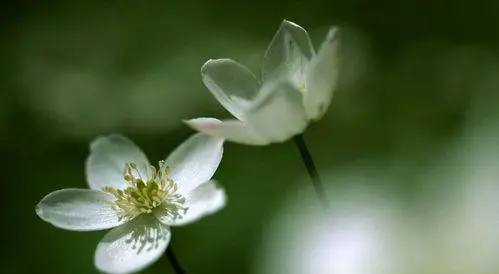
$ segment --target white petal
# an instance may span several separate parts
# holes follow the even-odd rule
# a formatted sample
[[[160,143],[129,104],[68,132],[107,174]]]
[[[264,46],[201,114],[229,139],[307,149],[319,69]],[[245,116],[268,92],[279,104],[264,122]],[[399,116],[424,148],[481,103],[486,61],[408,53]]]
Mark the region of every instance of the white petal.
[[[171,177],[178,186],[181,193],[187,193],[202,183],[210,180],[218,167],[223,155],[223,145],[224,139],[212,136],[202,133],[197,133],[185,141],[180,145],[170,154],[166,160],[166,162],[171,168]]]
[[[284,20],[281,24],[277,32],[273,38],[265,54],[263,66],[263,82],[267,81],[281,71],[286,71],[290,80],[297,86],[301,86],[303,83],[306,65],[314,54],[314,50],[307,32],[300,26],[290,21]]]
[[[156,216],[163,224],[171,226],[181,226],[189,224],[202,218],[205,216],[210,215],[220,210],[225,206],[227,198],[224,189],[218,185],[215,181],[212,180],[199,186],[186,196],[186,205],[188,209],[185,215],[180,219],[173,219],[166,215],[163,215],[161,211],[155,212]]]
[[[50,223],[57,227],[70,230],[81,231],[101,230],[111,228],[121,224],[125,221],[119,219],[117,214],[108,203],[112,200],[112,196],[100,191],[85,189],[62,189],[50,193],[41,200],[36,207],[36,212],[39,217],[45,221]]]
[[[212,136],[223,138],[230,141],[242,144],[251,145],[266,145],[270,143],[263,138],[255,131],[251,127],[245,123],[237,120],[226,120],[222,121],[214,118],[198,118],[185,121],[188,125],[194,129]]]
[[[203,81],[206,86],[220,103],[231,113],[240,120],[244,116],[244,112],[248,109],[252,101],[259,89],[260,85],[258,81],[251,71],[242,65],[230,59],[219,59],[215,60],[209,60],[202,66],[201,71]]]
[[[147,158],[144,154],[132,141],[125,137],[120,135],[110,135],[97,138],[90,144],[90,154],[86,163],[86,174],[89,186],[93,189],[101,189],[106,186],[112,186],[118,188],[126,187],[126,183],[123,178],[124,169],[127,162],[135,162],[141,169],[141,176],[149,178],[149,168],[144,168],[149,164]]]
[[[338,47],[338,37],[337,28],[331,28],[328,33],[319,51],[310,62],[307,69],[306,82],[306,91],[304,97],[304,103],[307,114],[310,120],[317,120],[325,113],[330,104],[334,89],[336,85],[338,77],[339,64]]]
[[[169,229],[156,220],[154,217],[142,215],[127,223],[110,231],[104,237],[98,245],[95,253],[94,262],[97,268],[101,271],[108,273],[130,273],[139,271],[150,265],[161,257],[168,245],[171,235]]]
[[[303,106],[301,93],[288,83],[280,83],[268,88],[273,91],[269,92],[264,91],[260,94],[269,94],[254,103],[256,107],[247,113],[247,123],[253,127],[255,131],[269,142],[283,142],[304,131],[307,126],[308,122]]]

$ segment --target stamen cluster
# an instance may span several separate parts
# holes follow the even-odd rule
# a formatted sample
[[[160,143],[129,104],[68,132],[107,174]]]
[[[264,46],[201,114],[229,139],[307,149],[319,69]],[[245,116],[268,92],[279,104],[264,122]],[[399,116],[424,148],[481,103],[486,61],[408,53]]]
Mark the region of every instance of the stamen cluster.
[[[124,170],[123,178],[127,183],[128,187],[124,189],[117,189],[113,187],[104,187],[102,191],[112,194],[116,199],[112,204],[113,208],[118,212],[120,218],[134,218],[141,214],[149,214],[158,208],[162,208],[165,214],[174,219],[181,218],[188,208],[184,206],[186,201],[184,197],[178,193],[178,187],[169,176],[169,168],[164,161],[160,161],[158,170],[153,166],[149,165],[140,167],[135,163],[127,163]]]

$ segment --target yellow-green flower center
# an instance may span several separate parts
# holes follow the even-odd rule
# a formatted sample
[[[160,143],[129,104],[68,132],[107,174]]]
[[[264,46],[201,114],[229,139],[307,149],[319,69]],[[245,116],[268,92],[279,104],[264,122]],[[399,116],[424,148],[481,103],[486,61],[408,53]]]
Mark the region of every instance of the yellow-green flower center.
[[[127,183],[128,187],[121,189],[117,189],[113,187],[104,187],[102,191],[112,194],[116,199],[112,202],[112,206],[118,213],[121,218],[127,218],[131,219],[141,214],[148,214],[152,213],[156,210],[162,210],[161,214],[166,215],[174,219],[182,218],[188,208],[184,206],[186,201],[184,197],[178,193],[178,187],[169,176],[169,167],[162,161],[160,161],[158,170],[149,165],[139,166],[135,163],[127,163],[124,170],[123,178]]]
[[[298,84],[296,88],[297,88],[299,92],[304,93],[306,93],[307,89],[306,90],[306,86],[304,82],[302,82],[298,83]]]

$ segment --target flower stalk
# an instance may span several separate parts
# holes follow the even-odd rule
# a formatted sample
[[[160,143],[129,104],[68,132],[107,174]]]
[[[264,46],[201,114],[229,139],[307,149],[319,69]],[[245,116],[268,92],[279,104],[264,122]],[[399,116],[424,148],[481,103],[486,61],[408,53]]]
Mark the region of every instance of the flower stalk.
[[[298,149],[303,160],[304,164],[311,179],[312,184],[319,199],[325,208],[327,209],[331,208],[323,185],[316,168],[311,155],[303,138],[302,134],[296,135],[293,139]]]
[[[186,272],[182,267],[180,263],[175,254],[171,245],[169,245],[165,252],[166,256],[170,263],[176,274],[186,274]]]

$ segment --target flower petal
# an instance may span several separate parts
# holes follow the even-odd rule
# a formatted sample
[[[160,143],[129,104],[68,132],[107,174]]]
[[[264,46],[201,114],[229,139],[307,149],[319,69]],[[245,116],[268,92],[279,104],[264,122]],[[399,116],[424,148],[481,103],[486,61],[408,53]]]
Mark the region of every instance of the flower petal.
[[[164,212],[160,211],[156,212],[155,214],[159,221],[168,226],[182,226],[198,220],[205,216],[210,215],[220,210],[225,206],[227,198],[224,189],[218,185],[215,181],[212,180],[199,186],[186,196],[186,205],[188,209],[185,215],[180,219],[172,219],[167,215],[163,215]]]
[[[171,168],[171,172],[170,176],[179,187],[179,191],[184,194],[189,192],[204,182],[208,181],[213,175],[218,167],[223,155],[223,145],[224,139],[212,136],[202,133],[197,133],[185,141],[180,145],[170,154],[166,160],[166,162]]]
[[[255,107],[251,111],[247,113],[247,122],[254,130],[268,142],[283,142],[304,131],[307,126],[308,122],[303,106],[301,93],[290,84],[285,82],[284,83],[272,85],[269,88],[270,92],[264,91],[260,94],[269,94],[259,99],[255,103]]]
[[[101,189],[106,186],[110,186],[118,188],[126,187],[126,183],[123,178],[124,169],[127,162],[135,162],[140,168],[141,176],[147,177],[151,176],[149,169],[147,168],[149,163],[145,155],[132,141],[125,137],[120,135],[110,135],[96,138],[90,145],[90,154],[86,163],[86,174],[89,186],[93,189]]]
[[[307,115],[311,120],[317,120],[324,114],[329,106],[338,77],[338,65],[339,61],[338,50],[338,32],[337,28],[331,28],[328,33],[324,42],[323,42],[319,51],[312,59],[309,63],[306,76],[306,91],[304,95],[304,104]]]
[[[119,219],[117,214],[108,203],[112,201],[111,196],[101,191],[85,189],[61,189],[53,192],[44,197],[36,207],[36,212],[39,217],[57,227],[70,230],[81,231],[101,230],[111,228],[121,224],[125,221]]]
[[[314,50],[307,32],[300,26],[290,21],[284,20],[281,24],[278,30],[274,36],[265,54],[263,65],[263,80],[264,82],[273,77],[280,71],[286,71],[290,80],[297,86],[302,86],[306,65],[314,54]]]
[[[252,72],[242,65],[230,59],[218,59],[216,60],[209,60],[201,68],[202,79],[205,85],[212,93],[219,102],[231,113],[238,119],[242,119],[244,113],[248,108],[259,89],[260,84]]]
[[[104,237],[98,245],[95,253],[94,262],[97,268],[101,271],[108,273],[130,273],[139,271],[150,265],[158,259],[164,252],[167,247],[170,240],[171,234],[168,228],[157,221],[154,217],[142,215],[127,223],[110,231]]]
[[[209,135],[226,139],[226,140],[242,144],[251,145],[266,145],[270,143],[263,138],[248,125],[238,120],[226,120],[222,121],[214,118],[197,118],[185,121],[188,125],[198,131],[205,133]]]

